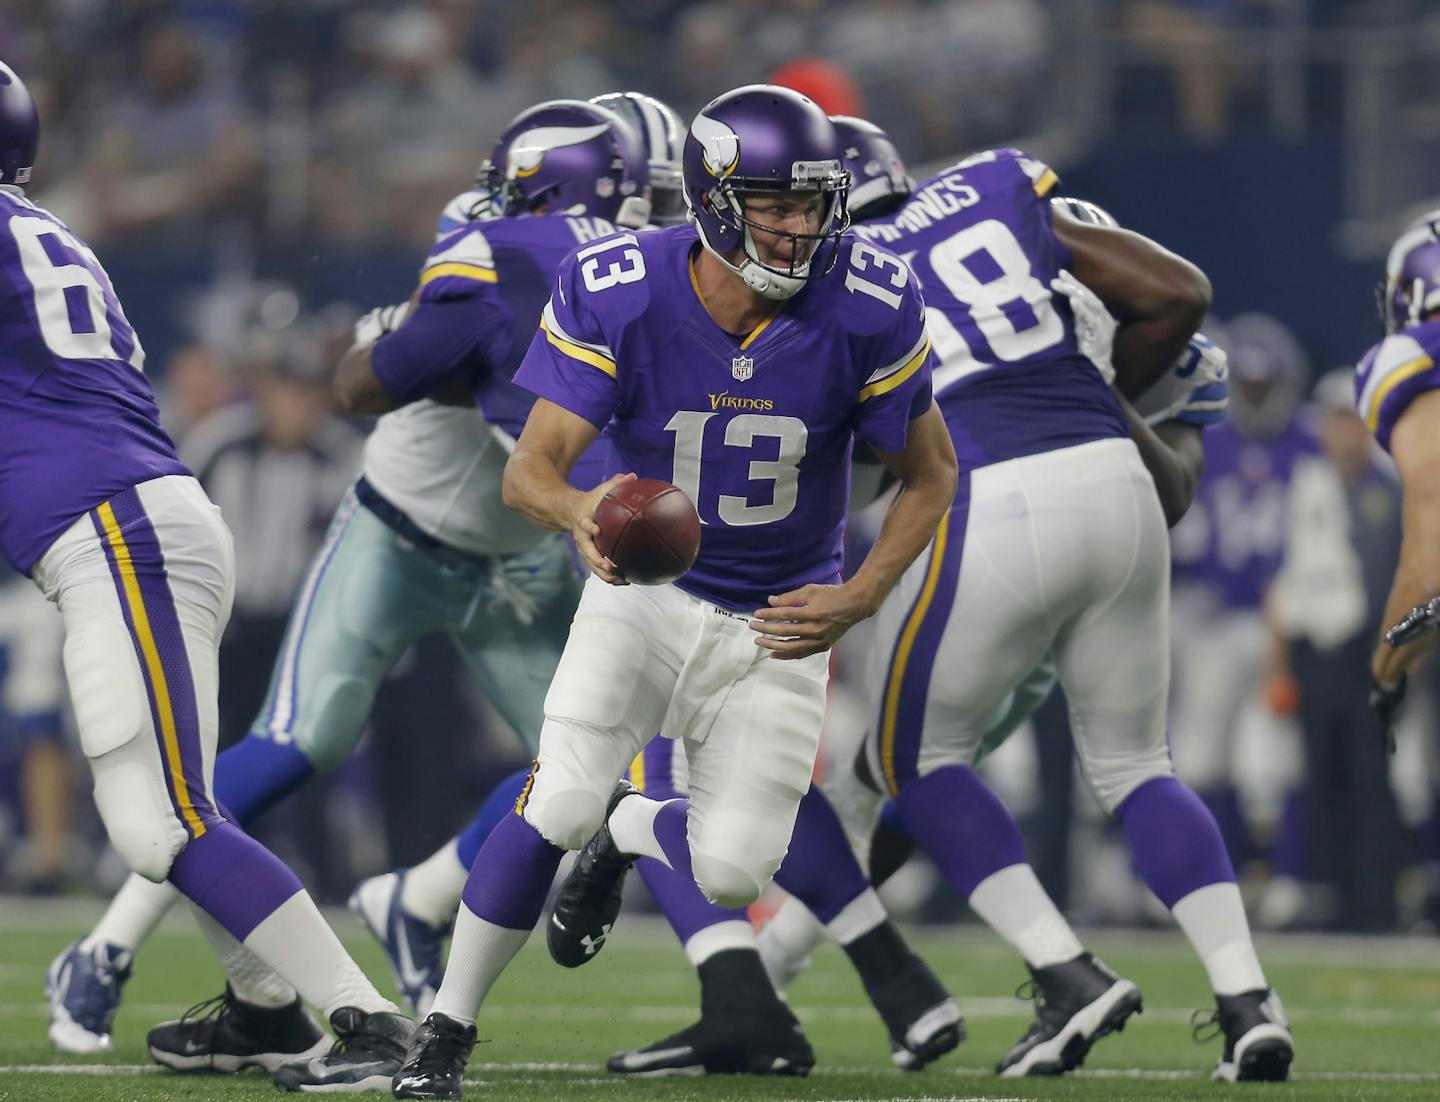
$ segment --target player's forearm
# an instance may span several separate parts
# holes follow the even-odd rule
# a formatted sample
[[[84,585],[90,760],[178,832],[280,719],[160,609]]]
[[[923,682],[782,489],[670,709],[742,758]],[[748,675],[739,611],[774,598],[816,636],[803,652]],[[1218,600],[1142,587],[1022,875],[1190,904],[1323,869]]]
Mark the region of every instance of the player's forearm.
[[[1192,503],[1203,462],[1203,449],[1199,444],[1199,431],[1182,425],[1178,428],[1195,437],[1193,441],[1187,436],[1175,436],[1176,447],[1144,421],[1124,397],[1120,395],[1120,403],[1129,423],[1132,437],[1153,480],[1168,527],[1173,527],[1184,515]]]
[[[1392,646],[1384,641],[1384,633],[1417,606],[1440,594],[1440,563],[1435,562],[1436,556],[1416,547],[1418,540],[1407,530],[1397,568],[1380,625],[1380,636],[1372,657],[1371,671],[1377,682],[1388,686],[1396,683],[1402,675],[1412,670],[1437,639],[1436,635],[1426,635],[1401,646]]]
[[[875,543],[848,584],[860,596],[867,615],[873,615],[904,573],[935,537],[938,528],[954,501],[957,483],[954,466],[943,466],[930,473],[906,480],[887,513]]]
[[[555,459],[548,454],[524,448],[522,440],[507,462],[502,482],[502,497],[505,504],[539,526],[550,530],[569,532],[574,525],[576,507],[584,495],[569,484]]]
[[[1372,672],[1381,684],[1390,685],[1414,666],[1435,641],[1433,634],[1396,648],[1382,641],[1384,633],[1418,605],[1440,595],[1440,393],[1430,393],[1416,400],[1398,421],[1391,436],[1391,452],[1399,470],[1403,486],[1402,513],[1403,535],[1399,560],[1380,627],[1381,635],[1372,659]]]
[[[354,344],[343,355],[337,368],[334,383],[334,394],[337,405],[346,412],[354,414],[379,415],[398,407],[400,403],[387,392],[375,372],[371,356],[372,345]]]

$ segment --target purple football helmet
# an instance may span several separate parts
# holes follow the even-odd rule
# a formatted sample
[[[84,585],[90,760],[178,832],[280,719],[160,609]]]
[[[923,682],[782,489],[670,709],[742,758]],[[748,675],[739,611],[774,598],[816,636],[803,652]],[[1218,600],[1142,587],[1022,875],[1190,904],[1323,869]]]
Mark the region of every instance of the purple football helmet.
[[[693,120],[684,146],[683,177],[686,201],[705,249],[722,261],[756,292],[769,298],[784,299],[796,294],[808,280],[829,273],[837,259],[841,235],[849,224],[845,202],[850,178],[840,159],[840,143],[833,124],[814,102],[799,93],[779,86],[751,85],[736,89],[711,101]],[[817,194],[822,201],[816,232],[782,232],[746,216],[746,198]],[[791,242],[791,260],[782,268],[761,261],[751,233],[756,229]],[[738,251],[742,255],[738,263],[730,259]]]
[[[881,128],[867,120],[851,116],[836,115],[830,117],[841,143],[842,162],[851,177],[847,203],[851,218],[855,222],[886,215],[899,207],[914,191],[915,184],[889,135]]]
[[[641,140],[648,162],[652,224],[658,226],[677,225],[687,220],[681,170],[685,130],[682,120],[668,105],[653,97],[634,91],[613,93],[592,97],[591,103],[610,109],[631,125]]]
[[[1440,208],[1428,212],[1412,222],[1393,245],[1387,257],[1385,282],[1377,291],[1378,305],[1388,335],[1418,323],[1440,307]]]
[[[1249,312],[1235,316],[1225,326],[1223,340],[1229,363],[1232,384],[1229,417],[1244,435],[1258,437],[1273,435],[1284,428],[1299,402],[1310,375],[1308,357],[1296,337],[1284,323],[1265,313]]]
[[[489,159],[481,166],[477,181],[504,217],[533,212],[542,202],[550,214],[592,215],[622,226],[637,228],[648,224],[650,216],[645,153],[635,132],[623,119],[607,108],[577,100],[550,100],[523,111],[505,128]]]
[[[35,103],[25,85],[9,66],[0,61],[0,184],[23,186],[29,182],[39,143],[39,121]]]

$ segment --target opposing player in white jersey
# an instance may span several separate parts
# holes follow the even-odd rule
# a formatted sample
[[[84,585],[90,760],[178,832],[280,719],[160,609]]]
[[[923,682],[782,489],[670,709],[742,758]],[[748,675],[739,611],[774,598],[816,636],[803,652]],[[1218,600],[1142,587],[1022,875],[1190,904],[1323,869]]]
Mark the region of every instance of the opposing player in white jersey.
[[[501,178],[559,148],[564,153],[526,174],[527,196],[466,209],[496,217],[443,232],[423,266],[414,306],[386,308],[363,318],[337,380],[343,402],[353,409],[387,413],[368,440],[361,476],[340,509],[295,605],[266,703],[247,737],[220,757],[216,772],[223,802],[243,820],[282,798],[315,772],[338,766],[358,741],[378,685],[413,640],[430,632],[445,631],[463,654],[478,684],[524,741],[534,746],[543,701],[580,589],[565,543],[515,516],[499,502],[500,473],[532,400],[508,381],[521,349],[514,320],[538,314],[555,264],[574,246],[612,231],[610,217],[644,222],[645,157],[627,124],[603,108],[565,100],[523,112],[502,136],[492,160]],[[423,1008],[438,981],[441,942],[464,885],[468,846],[477,849],[488,829],[472,828],[406,877],[392,874],[361,887],[362,915],[388,947],[406,997]],[[193,1016],[155,1028],[149,1040],[153,1057],[175,1068],[218,1067],[230,1070],[298,1051],[252,991],[230,991],[212,1018]],[[173,899],[164,888],[131,880],[91,936],[132,953]],[[73,995],[105,1031],[119,995],[119,982],[98,983]],[[424,395],[457,389],[480,409],[443,404]],[[587,466],[578,477],[599,481],[601,471]]]
[[[459,1097],[479,1004],[529,935],[564,849],[581,847],[600,827],[605,863],[642,853],[688,871],[712,902],[735,907],[754,900],[781,862],[818,747],[829,647],[869,610],[923,543],[953,493],[953,459],[929,402],[928,347],[919,300],[900,261],[844,235],[845,174],[832,125],[811,101],[786,89],[751,85],[712,100],[691,125],[683,162],[687,201],[698,227],[615,237],[578,251],[562,267],[538,334],[516,378],[541,396],[506,473],[507,499],[544,526],[570,532],[593,570],[550,692],[534,778],[518,808],[491,833],[471,870],[441,991],[393,1087],[397,1097]],[[695,567],[674,586],[630,587],[594,545],[593,510],[610,483],[585,496],[566,488],[563,473],[606,424],[625,467],[681,483],[706,523]],[[852,441],[869,439],[903,483],[875,548],[848,584],[836,585]],[[686,741],[691,800],[655,803],[613,782],[657,729]],[[590,915],[571,908],[563,936],[578,943],[604,937],[613,884],[595,883]]]
[[[1086,953],[1028,868],[1015,820],[971,768],[987,740],[1050,656],[1070,704],[1072,729],[1085,775],[1100,802],[1125,827],[1140,874],[1175,915],[1208,969],[1226,1042],[1217,1078],[1284,1078],[1292,1055],[1292,1041],[1254,953],[1234,876],[1211,815],[1174,777],[1166,744],[1168,547],[1156,483],[1130,437],[1144,434],[1081,348],[1092,311],[1052,292],[1052,287],[1088,302],[1087,285],[1121,317],[1112,355],[1120,391],[1139,396],[1176,363],[1208,303],[1208,283],[1191,266],[1135,234],[1072,220],[1045,201],[1056,180],[1047,167],[1005,149],[972,156],[920,186],[896,212],[859,230],[904,252],[920,277],[941,356],[937,392],[962,463],[961,491],[928,556],[914,564],[877,619],[870,692],[875,715],[864,758],[865,772],[896,801],[903,823],[974,909],[1023,953],[1044,1007],[1036,1023],[1000,1066],[1006,1074],[1063,1071],[1138,1007],[1138,993]]]
[[[15,72],[0,63],[0,278],[4,284],[0,323],[0,551],[58,606],[65,626],[64,663],[82,748],[92,768],[96,804],[112,845],[136,874],[155,884],[166,880],[189,899],[233,983],[261,971],[269,977],[266,993],[302,1039],[303,1051],[317,1054],[328,1043],[300,999],[323,1011],[363,1068],[370,1053],[403,1044],[413,1024],[380,996],[347,955],[292,872],[234,824],[211,787],[217,733],[217,648],[232,605],[234,560],[230,533],[160,427],[140,344],[96,255],[52,215],[25,197],[40,133],[35,105]],[[50,971],[49,985],[61,991],[89,972],[126,969],[128,953],[82,942],[75,956]],[[64,1012],[51,1018],[50,1036],[64,1044],[80,1029]]]

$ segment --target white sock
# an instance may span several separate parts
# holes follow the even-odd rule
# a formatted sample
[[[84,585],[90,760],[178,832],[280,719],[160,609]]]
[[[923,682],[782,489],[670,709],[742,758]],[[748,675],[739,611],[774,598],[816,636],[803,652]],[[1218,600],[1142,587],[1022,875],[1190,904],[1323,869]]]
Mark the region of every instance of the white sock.
[[[163,917],[180,897],[180,892],[167,881],[158,884],[132,873],[127,878],[92,931],[81,943],[82,951],[91,951],[98,943],[107,942],[134,951],[139,949],[153,932]]]
[[[789,897],[780,907],[762,931],[761,940],[772,939],[789,956],[797,960],[810,955],[827,939],[827,932],[825,927],[804,904],[794,897]]]
[[[401,905],[408,912],[433,926],[440,927],[447,926],[455,915],[469,872],[460,860],[458,839],[453,839],[439,850],[406,872],[401,891]]]
[[[622,799],[608,819],[608,826],[617,846],[623,853],[651,857],[665,864],[667,868],[673,868],[656,835],[654,827],[656,817],[668,801],[656,801],[640,796],[631,796]]]
[[[846,946],[885,922],[888,917],[875,891],[867,887],[864,891],[842,909],[836,917],[825,924],[825,930],[839,945]]]
[[[1195,890],[1178,901],[1171,909],[1176,920],[1198,954],[1207,972],[1213,991],[1218,995],[1230,995],[1267,988],[1268,984],[1255,952],[1238,886],[1234,883],[1220,882]]]
[[[350,957],[321,915],[308,893],[302,890],[291,896],[250,932],[243,944],[296,988],[304,1001],[322,1012],[326,1019],[339,1007],[352,1006],[367,1012],[397,1012],[395,1004],[384,998]]]
[[[697,967],[719,952],[735,949],[756,949],[756,938],[753,928],[748,921],[733,919],[713,924],[697,932],[685,943],[684,950],[692,966]]]
[[[473,1024],[479,1008],[495,982],[529,937],[530,931],[506,928],[479,918],[463,903],[458,911],[444,978],[431,1009],[433,1013],[442,1013],[465,1024]]]
[[[242,1001],[251,1005],[269,1008],[288,1006],[298,997],[295,989],[198,906],[191,904],[191,908],[206,939],[219,959],[235,995]]]
[[[968,901],[972,909],[997,933],[1014,947],[1031,967],[1038,969],[1071,960],[1085,952],[1083,945],[1043,889],[1031,867],[1023,862],[999,870],[985,878],[972,892]]]

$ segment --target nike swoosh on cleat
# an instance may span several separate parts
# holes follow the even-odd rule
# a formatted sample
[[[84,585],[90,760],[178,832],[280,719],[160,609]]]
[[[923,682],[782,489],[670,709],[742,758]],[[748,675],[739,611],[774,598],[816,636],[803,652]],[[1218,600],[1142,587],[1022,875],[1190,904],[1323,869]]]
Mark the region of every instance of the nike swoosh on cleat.
[[[653,1066],[659,1063],[682,1057],[695,1062],[695,1050],[689,1046],[680,1046],[675,1048],[628,1053],[621,1059],[624,1066],[628,1068],[640,1069]]]

